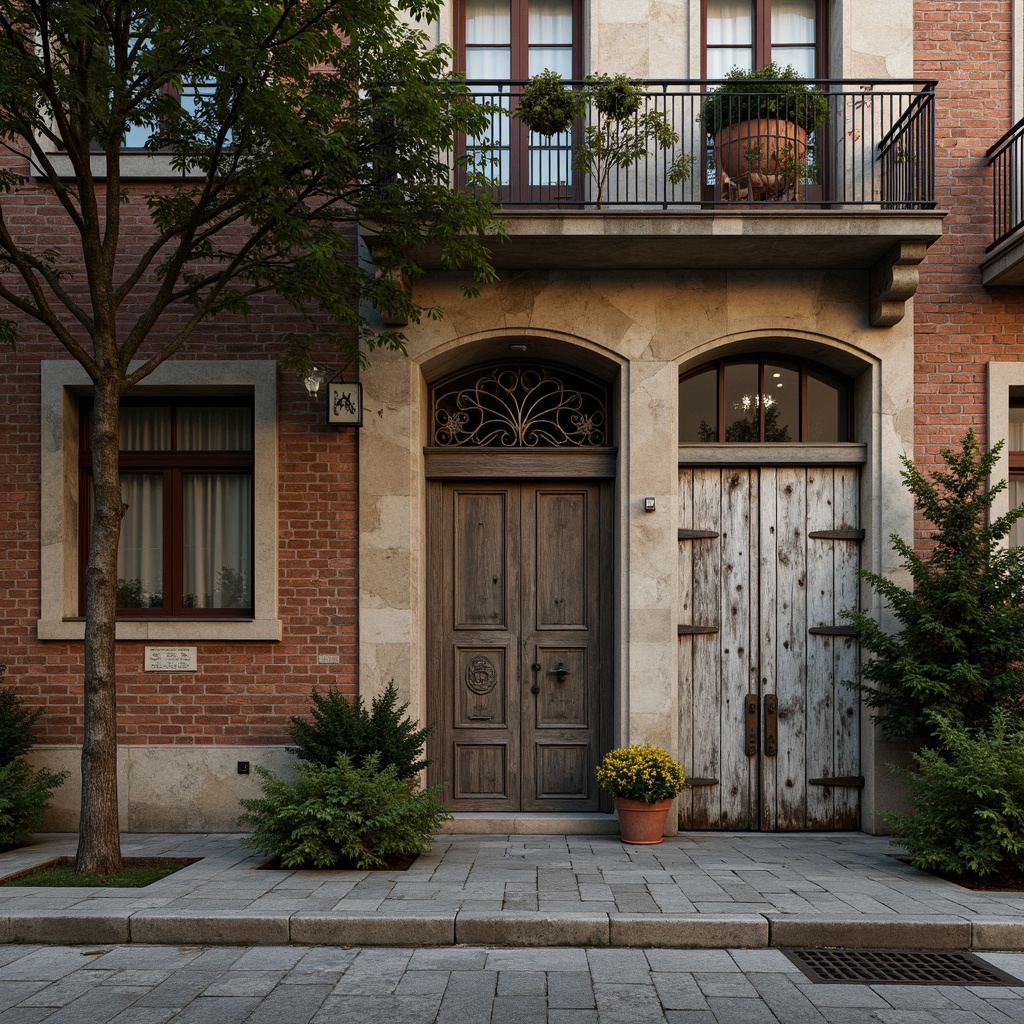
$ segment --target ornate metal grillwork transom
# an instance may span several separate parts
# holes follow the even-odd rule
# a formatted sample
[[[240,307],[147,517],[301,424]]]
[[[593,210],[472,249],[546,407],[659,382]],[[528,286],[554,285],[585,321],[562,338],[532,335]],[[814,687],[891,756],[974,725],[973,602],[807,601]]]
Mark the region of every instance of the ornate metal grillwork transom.
[[[440,447],[497,448],[600,447],[608,445],[607,426],[607,388],[602,384],[567,370],[534,364],[504,364],[461,372],[435,386],[433,398],[432,443]]]

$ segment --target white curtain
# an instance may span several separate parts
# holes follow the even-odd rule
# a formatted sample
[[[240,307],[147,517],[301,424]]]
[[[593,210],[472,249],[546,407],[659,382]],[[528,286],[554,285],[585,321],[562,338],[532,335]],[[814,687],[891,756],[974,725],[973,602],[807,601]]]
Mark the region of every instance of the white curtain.
[[[119,446],[121,451],[152,451],[169,450],[171,446],[171,428],[170,409],[166,407],[153,407],[127,406],[120,409],[119,417]]]
[[[749,71],[753,68],[753,10],[751,0],[707,0],[707,78],[712,79],[722,79],[734,66]]]
[[[815,22],[816,0],[773,0],[771,16],[772,24],[772,60],[784,66],[791,64],[803,78],[815,78]]]
[[[178,432],[177,447],[183,451],[245,451],[252,449],[252,434],[251,413],[249,409],[238,407],[201,407],[179,407],[177,418]]]
[[[188,606],[200,608],[246,608],[251,605],[252,517],[251,477],[246,474],[182,474],[183,525],[183,599]]]
[[[163,474],[121,474],[122,500],[127,507],[121,528],[118,551],[118,606],[123,607],[159,607],[163,600]]]
[[[1012,474],[1009,479],[1008,491],[1010,507],[1015,508],[1024,503],[1024,474]],[[1024,546],[1024,519],[1019,519],[1012,528],[1009,537],[1009,544],[1014,547]]]
[[[479,45],[509,44],[511,40],[510,28],[511,20],[511,9],[510,0],[466,0],[465,8],[466,28],[466,46]]]

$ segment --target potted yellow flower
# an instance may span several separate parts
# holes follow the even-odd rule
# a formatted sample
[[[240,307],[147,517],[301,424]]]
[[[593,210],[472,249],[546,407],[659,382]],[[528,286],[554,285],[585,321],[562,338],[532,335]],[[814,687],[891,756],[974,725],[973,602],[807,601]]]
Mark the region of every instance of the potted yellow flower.
[[[599,785],[612,795],[619,821],[623,841],[630,844],[647,845],[661,843],[668,813],[673,799],[686,786],[682,765],[663,749],[649,744],[632,744],[628,747],[615,749],[606,754],[596,772]]]

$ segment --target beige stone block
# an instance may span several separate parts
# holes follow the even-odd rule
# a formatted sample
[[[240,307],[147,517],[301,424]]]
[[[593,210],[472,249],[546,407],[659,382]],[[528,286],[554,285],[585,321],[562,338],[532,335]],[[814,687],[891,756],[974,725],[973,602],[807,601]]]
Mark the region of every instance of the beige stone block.
[[[493,914],[469,912],[459,912],[455,924],[455,941],[459,944],[473,945],[526,946],[607,946],[609,942],[609,924],[607,915],[577,913],[561,916],[524,912],[505,912]]]
[[[96,912],[77,912],[73,907],[54,913],[0,915],[0,943],[39,944],[55,944],[59,945],[125,943],[130,941],[128,916],[122,914],[108,915]]]
[[[998,950],[1015,951],[1024,950],[1024,919],[1008,919],[973,920],[972,925],[971,948],[978,950]]]
[[[390,917],[377,914],[355,915],[344,913],[324,913],[302,912],[292,915],[290,923],[290,942],[308,945],[371,945],[375,946],[452,945],[455,941],[455,910],[428,915]]]
[[[134,913],[130,921],[130,941],[134,943],[167,944],[258,945],[286,945],[290,940],[289,914],[285,913],[277,914],[256,914],[188,915],[168,910],[147,910]]]
[[[743,916],[644,914],[633,915],[610,913],[610,945],[618,947],[711,948],[762,948],[768,946],[769,932],[768,920],[760,916]]]

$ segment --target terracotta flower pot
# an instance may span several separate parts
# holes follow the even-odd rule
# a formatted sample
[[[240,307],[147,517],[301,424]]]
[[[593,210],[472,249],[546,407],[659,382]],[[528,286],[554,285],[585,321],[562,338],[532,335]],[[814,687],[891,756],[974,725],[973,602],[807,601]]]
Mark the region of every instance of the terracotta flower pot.
[[[614,804],[620,824],[621,839],[624,843],[636,845],[651,845],[661,843],[668,814],[673,801],[669,798],[652,803],[620,797],[614,797]]]
[[[807,141],[805,129],[791,121],[769,118],[761,118],[725,126],[715,134],[715,148],[723,191],[731,198],[747,198],[751,200],[801,199],[800,179],[805,172],[807,160]]]

